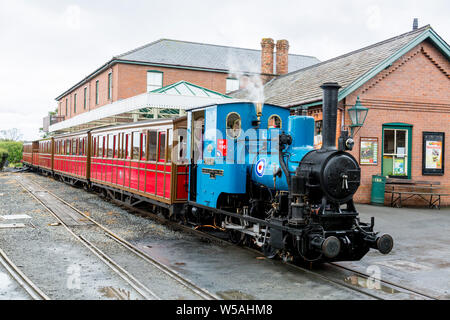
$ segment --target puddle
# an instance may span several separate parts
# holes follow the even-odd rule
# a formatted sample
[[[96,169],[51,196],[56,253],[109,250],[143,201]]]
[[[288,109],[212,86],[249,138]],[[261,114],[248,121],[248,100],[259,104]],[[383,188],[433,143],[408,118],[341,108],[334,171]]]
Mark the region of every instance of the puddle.
[[[255,300],[255,297],[249,294],[244,293],[239,290],[227,290],[229,291],[216,292],[217,295],[225,300]]]
[[[388,287],[382,284],[375,279],[361,277],[356,275],[352,275],[352,276],[347,277],[344,279],[344,283],[345,282],[352,285],[373,290],[379,290],[389,294],[395,294],[401,292],[390,287]]]
[[[109,298],[119,300],[131,300],[131,296],[130,291],[124,289],[116,288],[109,286],[107,287],[103,287],[98,290],[103,296]]]

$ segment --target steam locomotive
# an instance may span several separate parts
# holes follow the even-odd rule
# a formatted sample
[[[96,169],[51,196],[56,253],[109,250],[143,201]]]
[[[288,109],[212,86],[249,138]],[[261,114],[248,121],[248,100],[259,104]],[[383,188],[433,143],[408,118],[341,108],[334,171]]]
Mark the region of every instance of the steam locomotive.
[[[359,260],[373,247],[386,255],[393,248],[393,238],[387,234],[380,235],[373,231],[374,218],[370,224],[361,222],[353,202],[353,197],[360,184],[360,168],[353,156],[346,151],[352,149],[353,141],[345,134],[339,138],[339,150],[336,145],[337,99],[339,87],[338,83],[325,83],[320,87],[324,90],[323,101],[323,146],[318,151],[313,148],[314,118],[305,116],[289,116],[288,111],[278,107],[267,105],[257,105],[255,112],[250,105],[237,111],[228,106],[206,108],[205,128],[203,145],[205,152],[200,160],[195,160],[195,153],[191,163],[191,189],[188,213],[190,220],[220,227],[228,231],[235,242],[245,242],[261,248],[268,257],[280,256],[286,259],[300,258],[312,262]],[[220,131],[226,129],[227,140],[217,139],[211,125]],[[246,158],[241,165],[236,160],[239,156],[239,141]],[[224,151],[228,154],[235,152],[224,164],[218,164],[217,160],[225,157]],[[196,109],[188,113],[188,124],[196,115]],[[232,127],[240,120],[239,131]],[[224,119],[227,113],[225,124],[220,124],[218,119]],[[249,130],[255,134],[241,135]],[[240,118],[238,112],[245,116]]]
[[[23,161],[25,165],[54,176],[66,182],[100,190],[117,200],[133,205],[150,204],[155,212],[175,220],[201,228],[212,228],[223,231],[231,241],[259,248],[269,257],[294,258],[312,262],[360,260],[372,247],[387,255],[394,245],[391,235],[374,233],[374,219],[369,223],[361,222],[352,199],[360,184],[360,168],[353,156],[346,151],[352,149],[353,141],[346,134],[342,135],[336,148],[337,98],[339,87],[337,83],[326,83],[321,86],[323,90],[323,144],[320,150],[313,149],[314,131],[314,118],[306,116],[291,115],[288,109],[274,105],[234,102],[189,109],[184,117],[143,121],[130,124],[100,128],[58,136],[33,142],[24,146]]]

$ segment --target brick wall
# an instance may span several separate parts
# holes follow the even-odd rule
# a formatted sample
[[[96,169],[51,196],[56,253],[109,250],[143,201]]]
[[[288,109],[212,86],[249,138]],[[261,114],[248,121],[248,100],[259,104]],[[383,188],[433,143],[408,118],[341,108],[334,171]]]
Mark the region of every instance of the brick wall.
[[[118,63],[109,68],[89,81],[58,100],[58,114],[63,116],[67,119],[82,113],[102,106],[118,100],[119,99],[124,99],[147,92],[147,70],[163,71],[163,86],[165,86],[183,80],[225,94],[226,92],[226,80],[229,74],[215,72],[161,67],[157,67],[129,64]],[[112,100],[107,99],[108,87],[108,73],[112,72],[113,79],[112,88]],[[99,82],[99,103],[95,104],[95,86],[97,79]],[[88,102],[85,110],[83,107],[84,87],[87,87]],[[74,112],[74,95],[77,94],[77,102],[76,115]],[[241,87],[245,86],[246,81],[246,77],[241,77]],[[65,105],[66,97],[68,100],[68,113],[65,112]]]
[[[398,122],[412,124],[411,176],[412,180],[427,180],[440,181],[444,192],[450,193],[450,63],[435,47],[427,42],[424,42],[413,49],[346,98],[346,110],[355,104],[358,95],[364,107],[368,107],[369,111],[364,125],[355,136],[355,147],[352,153],[359,161],[360,143],[361,137],[378,137],[378,164],[374,166],[362,166],[362,177],[361,186],[356,195],[355,201],[365,203],[370,202],[371,182],[372,175],[377,175],[381,174],[382,152],[382,125],[386,123]],[[422,131],[445,132],[445,176],[434,176],[422,175]],[[444,197],[442,203],[449,206],[450,202],[449,197]],[[351,124],[347,112],[345,120],[346,124]],[[410,204],[425,204],[416,201]]]
[[[345,103],[344,122],[346,126],[351,124],[348,114],[348,109],[354,105],[358,96],[363,106],[368,107],[369,111],[363,127],[354,136],[355,144],[352,154],[359,162],[361,137],[378,137],[378,164],[370,166],[366,165],[361,165],[361,185],[355,196],[355,202],[370,203],[372,175],[380,175],[383,149],[382,142],[382,124],[398,122],[412,124],[411,163],[411,179],[416,180],[439,181],[442,187],[441,192],[450,193],[450,63],[431,43],[423,42],[404,55],[389,67],[381,72],[339,103],[339,108],[343,108]],[[440,132],[445,132],[445,174],[441,176],[422,175],[422,135],[423,131]],[[308,113],[317,120],[322,120],[321,105],[310,109]],[[340,126],[343,113],[338,110],[337,138],[340,134]],[[450,205],[450,197],[441,198],[443,205]],[[424,205],[424,201],[409,201],[408,204]],[[388,200],[386,195],[386,205]]]
[[[63,116],[67,119],[80,114],[110,103],[118,99],[118,87],[119,79],[118,66],[117,64],[107,69],[86,83],[77,88],[65,96],[58,100],[58,114]],[[112,99],[108,99],[108,73],[112,73]],[[96,83],[97,79],[99,88],[98,97],[98,104],[96,104]],[[86,87],[86,106],[84,106],[84,90]],[[76,112],[74,112],[74,105],[75,93],[76,95]],[[68,102],[68,111],[66,115],[66,98]]]

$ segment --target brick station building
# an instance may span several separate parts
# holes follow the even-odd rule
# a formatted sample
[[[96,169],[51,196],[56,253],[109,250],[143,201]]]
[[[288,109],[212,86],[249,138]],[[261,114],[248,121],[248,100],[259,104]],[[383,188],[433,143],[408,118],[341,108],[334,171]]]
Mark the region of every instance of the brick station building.
[[[258,77],[262,76],[271,77],[301,69],[319,62],[315,57],[288,53],[288,47],[285,41],[279,41],[276,58],[272,56],[273,62],[280,64],[276,74],[272,71],[266,74],[260,72],[261,60],[261,51],[257,50],[166,39],[161,39],[114,57],[103,65],[57,97],[58,107],[57,115],[63,120],[67,120],[73,117],[120,100],[132,97],[164,87],[180,81],[185,81],[222,94],[237,90],[246,86],[247,81],[254,76]],[[272,40],[267,42],[267,46],[273,49],[275,45]]]
[[[442,188],[441,192],[450,193],[450,78],[449,45],[428,25],[372,45],[285,75],[275,77],[264,85],[265,102],[288,107],[294,112],[300,111],[314,117],[316,121],[316,142],[321,142],[322,104],[322,91],[319,86],[325,82],[338,82],[341,87],[339,94],[337,137],[343,128],[348,129],[351,123],[348,110],[355,105],[358,97],[362,105],[369,109],[364,124],[354,135],[355,146],[351,152],[361,165],[361,185],[354,200],[361,203],[370,203],[371,193],[372,175],[409,178],[415,180],[425,180],[440,181]],[[231,96],[238,98],[246,98],[246,91],[242,90]],[[450,197],[442,197],[442,205],[450,205]]]

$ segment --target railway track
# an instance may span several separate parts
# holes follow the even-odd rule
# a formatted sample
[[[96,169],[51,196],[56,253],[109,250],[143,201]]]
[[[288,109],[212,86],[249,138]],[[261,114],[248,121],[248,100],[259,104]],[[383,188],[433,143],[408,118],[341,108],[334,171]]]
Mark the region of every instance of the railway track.
[[[289,267],[310,275],[317,278],[334,285],[344,287],[364,295],[372,299],[381,300],[386,299],[386,295],[380,294],[381,292],[402,293],[408,295],[413,298],[432,300],[440,300],[438,298],[411,288],[382,279],[376,279],[384,290],[379,290],[361,287],[360,285],[349,283],[344,280],[331,277],[319,271],[315,271],[310,268],[304,267],[294,263],[286,262]],[[186,232],[195,236],[214,242],[218,243],[233,244],[230,242],[222,239],[209,233],[198,230],[186,225],[182,225],[164,218],[149,211],[131,206],[127,204],[114,199],[106,199],[126,209],[138,214],[152,219],[169,227],[174,230]],[[334,263],[329,263],[329,265],[337,270],[346,271],[349,279],[353,276],[358,277],[358,280],[369,281],[374,281],[371,276],[362,272]],[[136,252],[163,269],[169,269],[171,274],[173,271],[177,276],[181,276],[177,272],[160,263],[139,249],[130,244],[125,241],[130,249]],[[106,231],[107,229],[100,225],[91,218],[69,204],[62,199],[53,194],[56,197],[97,225]],[[125,240],[107,230],[108,234],[115,240],[121,242]],[[248,250],[256,254],[261,255],[260,251],[247,247],[240,247],[243,249]]]
[[[393,292],[408,294],[413,297],[429,300],[439,300],[439,298],[430,295],[387,280],[379,279],[375,279],[370,275],[364,273],[347,267],[342,266],[336,263],[329,263],[330,266],[337,269],[344,270],[350,273],[347,279],[349,279],[353,276],[357,276],[359,282],[368,283],[368,282],[379,281],[378,285],[382,287],[382,292],[395,293]],[[107,199],[118,205],[142,216],[150,218],[167,226],[174,230],[186,232],[195,236],[219,243],[231,245],[232,243],[211,234],[185,225],[181,225],[166,219],[165,218],[143,209],[137,208],[113,199]],[[306,267],[305,267],[289,262],[284,263],[290,267],[335,285],[341,286],[365,295],[373,299],[379,300],[383,300],[386,298],[381,295],[371,292],[375,292],[380,289],[376,289],[364,288],[357,284],[356,285],[348,283],[344,280],[335,279]],[[261,255],[260,251],[247,247],[242,246],[241,248],[256,254]]]
[[[33,300],[50,300],[50,298],[31,281],[9,258],[4,251],[0,249],[0,263],[17,283],[22,287]]]
[[[80,234],[80,231],[71,226],[57,215],[47,201],[43,201],[39,193],[43,191],[69,208],[75,211],[85,219],[92,223],[95,227],[99,228],[106,237],[122,247],[132,254],[158,270],[168,277],[184,287],[197,297],[204,300],[217,300],[219,297],[196,285],[171,268],[161,263],[141,250],[119,236],[70,204],[36,182],[23,178],[16,181],[37,201],[50,213],[55,217],[62,226],[102,261],[112,270],[124,280],[143,298],[149,300],[161,300],[161,296],[156,293],[145,285],[101,249],[96,246],[84,236]],[[39,192],[34,191],[33,185],[39,188]]]

